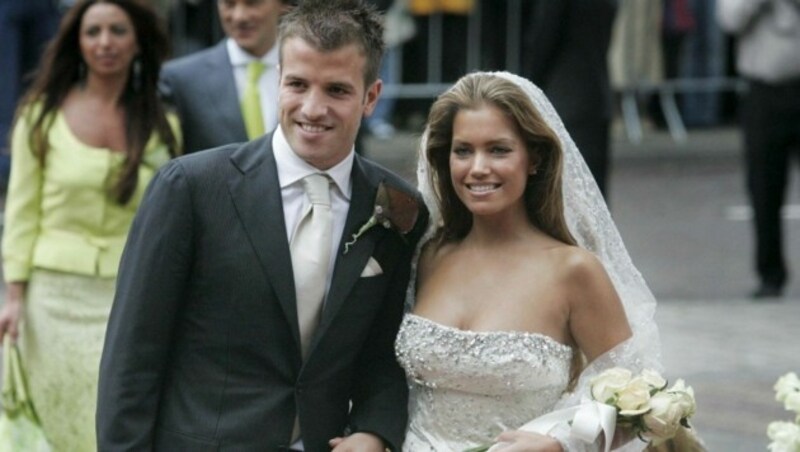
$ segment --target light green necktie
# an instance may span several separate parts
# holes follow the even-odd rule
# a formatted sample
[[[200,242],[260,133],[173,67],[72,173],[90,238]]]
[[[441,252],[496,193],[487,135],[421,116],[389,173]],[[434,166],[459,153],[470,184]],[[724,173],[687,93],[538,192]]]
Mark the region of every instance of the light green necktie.
[[[257,60],[249,63],[247,69],[247,82],[241,102],[242,114],[248,138],[252,140],[259,137],[264,134],[264,124],[261,110],[260,97],[258,87],[258,81],[265,68],[265,64]]]

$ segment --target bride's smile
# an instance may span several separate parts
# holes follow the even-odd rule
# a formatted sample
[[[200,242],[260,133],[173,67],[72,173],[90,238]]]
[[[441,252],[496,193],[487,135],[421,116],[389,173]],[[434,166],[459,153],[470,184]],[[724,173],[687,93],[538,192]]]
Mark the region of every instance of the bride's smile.
[[[484,104],[477,108],[461,110],[456,114],[453,125],[453,141],[450,154],[450,168],[453,185],[459,198],[474,215],[493,214],[506,211],[508,208],[523,209],[523,195],[529,176],[535,171],[535,165],[512,121],[495,106]]]

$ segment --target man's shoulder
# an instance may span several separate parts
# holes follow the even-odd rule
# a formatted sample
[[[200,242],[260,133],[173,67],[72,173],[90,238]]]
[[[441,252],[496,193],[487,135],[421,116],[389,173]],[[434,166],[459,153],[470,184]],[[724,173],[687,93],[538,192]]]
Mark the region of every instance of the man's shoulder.
[[[393,187],[401,190],[415,197],[418,197],[418,192],[414,186],[397,174],[378,163],[366,157],[360,156],[359,160],[363,167],[374,174],[378,175],[380,180]]]
[[[166,62],[163,67],[162,72],[171,76],[180,75],[189,75],[202,78],[202,74],[196,71],[202,66],[221,57],[220,53],[224,53],[224,42],[213,46]]]
[[[170,166],[177,167],[183,172],[191,177],[206,177],[213,173],[220,173],[224,166],[230,164],[231,156],[238,150],[248,143],[232,143],[217,147],[206,149],[177,157],[170,162]]]

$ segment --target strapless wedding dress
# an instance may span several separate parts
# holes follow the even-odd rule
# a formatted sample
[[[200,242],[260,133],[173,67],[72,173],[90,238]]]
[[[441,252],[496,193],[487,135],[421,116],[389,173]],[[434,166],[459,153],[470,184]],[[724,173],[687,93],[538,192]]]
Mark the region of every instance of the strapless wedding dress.
[[[396,353],[399,361],[404,368],[410,384],[409,425],[403,449],[410,452],[441,451],[459,451],[491,443],[501,431],[514,429],[543,414],[549,412],[563,394],[568,384],[573,349],[545,335],[521,332],[472,332],[446,326],[412,314],[405,315],[396,342]]]

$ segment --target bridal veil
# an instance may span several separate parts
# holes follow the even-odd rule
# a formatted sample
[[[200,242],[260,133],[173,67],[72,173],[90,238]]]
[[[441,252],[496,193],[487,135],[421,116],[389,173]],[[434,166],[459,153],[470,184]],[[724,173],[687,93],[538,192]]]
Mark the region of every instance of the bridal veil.
[[[528,96],[544,120],[557,135],[563,151],[563,167],[562,180],[564,212],[569,230],[580,246],[594,253],[603,264],[620,298],[633,333],[632,337],[607,352],[592,362],[582,371],[574,391],[565,395],[554,409],[559,409],[580,404],[582,399],[588,395],[588,384],[592,377],[609,367],[624,367],[636,372],[646,368],[661,372],[660,339],[654,318],[656,302],[643,277],[633,264],[605,202],[582,156],[552,105],[541,90],[528,80],[507,72],[491,72],[486,74],[501,77],[514,83]],[[435,194],[434,183],[425,154],[428,131],[427,127],[420,143],[417,173],[419,188],[431,214],[430,226],[419,247],[434,235],[442,220]],[[586,447],[567,438],[569,429],[551,433],[573,450],[580,450]],[[409,309],[413,305],[416,267],[414,268],[407,299]],[[645,444],[634,440],[622,450],[641,450]]]

